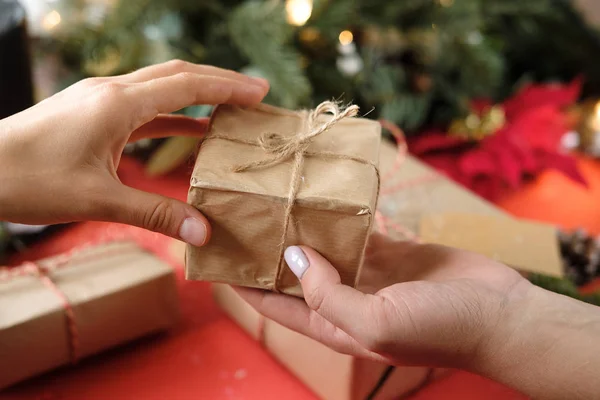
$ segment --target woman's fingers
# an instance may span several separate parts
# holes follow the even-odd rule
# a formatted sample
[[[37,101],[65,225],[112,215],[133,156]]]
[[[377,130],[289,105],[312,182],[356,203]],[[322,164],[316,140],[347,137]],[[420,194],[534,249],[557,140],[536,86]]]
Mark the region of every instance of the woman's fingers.
[[[303,300],[289,296],[253,289],[236,287],[235,290],[252,306],[263,315],[290,329],[316,340],[337,351],[342,353],[384,361],[382,357],[365,349],[356,340],[311,309],[307,305]]]
[[[243,74],[229,70],[207,65],[200,65],[179,60],[173,60],[171,61],[146,67],[124,75],[119,76],[114,78],[115,81],[123,83],[140,83],[151,80],[175,75],[181,73],[191,73],[201,75],[224,78],[238,81],[244,83],[255,85],[268,89],[269,85],[266,80],[259,78],[253,78]]]
[[[105,192],[102,199],[103,207],[98,210],[101,214],[89,216],[96,219],[136,226],[181,240],[195,246],[202,246],[210,240],[211,228],[209,222],[197,209],[181,201],[156,194],[142,191],[128,187],[116,182],[115,185]]]
[[[151,121],[143,125],[131,134],[129,141],[134,142],[143,139],[151,139],[175,136],[182,136],[201,137],[207,132],[209,123],[209,118],[196,119],[180,115],[160,115]]]
[[[131,103],[135,104],[138,111],[138,118],[135,122],[137,128],[153,119],[159,114],[167,114],[192,105],[207,104],[213,105],[222,104],[234,104],[244,106],[251,106],[260,103],[267,93],[267,88],[226,78],[201,75],[186,72],[141,83],[127,84],[126,91]]]
[[[385,318],[381,318],[389,311],[388,299],[380,296],[363,293],[342,283],[338,272],[327,260],[315,251],[304,246],[299,247],[293,246],[286,250],[285,257],[287,264],[301,282],[305,300],[309,307],[325,319],[348,334],[359,343],[369,350],[376,345],[376,338],[373,333],[384,326]]]
[[[375,322],[376,312],[385,300],[380,297],[363,293],[342,283],[338,272],[328,261],[314,250],[304,246],[299,247],[293,246],[285,251],[285,259],[289,267],[300,280],[306,302],[310,308],[363,344],[371,336]]]

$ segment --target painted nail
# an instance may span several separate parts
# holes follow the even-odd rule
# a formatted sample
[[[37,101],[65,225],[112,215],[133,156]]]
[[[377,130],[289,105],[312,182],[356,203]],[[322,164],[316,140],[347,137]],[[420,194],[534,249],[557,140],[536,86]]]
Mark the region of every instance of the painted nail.
[[[190,217],[190,218],[185,219],[180,228],[179,233],[181,239],[186,242],[195,246],[201,246],[205,243],[207,235],[207,229],[205,224],[201,221],[195,218]]]
[[[254,77],[252,78],[261,86],[265,88],[269,88],[270,84],[269,83],[266,79],[262,78]]]
[[[309,267],[309,263],[307,258],[304,252],[299,247],[295,246],[291,246],[286,249],[284,253],[284,257],[286,262],[293,273],[300,279],[301,279]]]

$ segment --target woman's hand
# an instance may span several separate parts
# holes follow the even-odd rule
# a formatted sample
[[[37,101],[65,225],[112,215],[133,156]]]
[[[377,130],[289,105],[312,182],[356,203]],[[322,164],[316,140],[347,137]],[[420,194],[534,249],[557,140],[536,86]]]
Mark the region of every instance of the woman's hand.
[[[291,297],[247,289],[238,289],[246,299],[262,313],[284,325],[323,342],[338,351],[382,360],[395,364],[413,365],[432,364],[450,366],[464,366],[488,340],[496,325],[510,311],[509,306],[525,298],[532,286],[514,270],[476,255],[440,246],[415,244],[408,242],[395,242],[377,233],[371,238],[367,251],[363,276],[359,284],[361,291],[340,284],[340,277],[332,265],[312,249],[304,247],[291,247],[286,252],[286,261],[294,273],[301,278],[305,301]],[[399,282],[385,288],[387,282]]]
[[[268,92],[268,83],[230,71],[178,61],[172,61],[115,77],[86,79],[27,110],[0,121],[0,220],[30,224],[48,224],[87,220],[110,221],[134,225],[165,234],[196,245],[203,245],[209,238],[210,228],[206,219],[193,207],[179,201],[126,187],[119,181],[117,170],[124,147],[129,141],[173,135],[201,135],[206,131],[207,121],[164,115],[191,105],[228,103],[249,106],[259,103]]]
[[[317,340],[340,352],[373,359],[392,364],[436,366],[467,369],[507,384],[537,398],[593,398],[600,389],[595,376],[600,363],[594,355],[600,348],[600,314],[595,307],[545,291],[532,285],[513,269],[475,254],[435,245],[423,245],[406,242],[395,242],[379,234],[372,237],[368,248],[359,291],[341,284],[339,274],[324,258],[308,247],[290,247],[285,254],[288,265],[301,281],[305,300],[252,289],[237,288],[238,292],[261,313],[281,324]]]

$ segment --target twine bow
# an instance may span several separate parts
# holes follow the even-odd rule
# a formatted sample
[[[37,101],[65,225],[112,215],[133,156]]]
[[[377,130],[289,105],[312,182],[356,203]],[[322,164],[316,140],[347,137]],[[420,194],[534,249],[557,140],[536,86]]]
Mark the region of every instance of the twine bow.
[[[295,155],[302,155],[307,152],[310,145],[317,136],[325,132],[338,122],[347,117],[353,117],[357,115],[359,110],[359,106],[353,105],[341,110],[337,104],[329,101],[322,103],[315,109],[309,113],[306,123],[306,129],[301,130],[295,135],[289,136],[285,136],[278,133],[265,133],[259,137],[258,143],[261,148],[271,155],[269,158],[262,160],[234,167],[234,172],[241,172],[249,170],[267,168],[283,162]],[[332,113],[332,117],[327,122],[319,124],[318,121],[319,116]]]
[[[347,155],[328,151],[312,152],[308,150],[315,138],[328,130],[344,118],[357,116],[359,109],[355,104],[341,110],[335,102],[327,101],[322,103],[313,110],[309,112],[303,122],[303,127],[296,134],[288,136],[277,133],[265,133],[260,136],[257,142],[220,134],[213,134],[205,139],[221,139],[260,147],[270,156],[264,159],[232,167],[235,173],[272,167],[293,158],[293,165],[286,205],[284,215],[284,224],[282,230],[278,261],[272,290],[277,291],[277,283],[280,279],[282,262],[285,248],[285,243],[290,222],[291,213],[299,191],[305,156],[314,156],[350,160],[372,166],[377,174],[377,192],[379,192],[380,178],[378,167],[375,163],[357,156]],[[326,122],[319,123],[319,118],[327,114],[332,114]]]

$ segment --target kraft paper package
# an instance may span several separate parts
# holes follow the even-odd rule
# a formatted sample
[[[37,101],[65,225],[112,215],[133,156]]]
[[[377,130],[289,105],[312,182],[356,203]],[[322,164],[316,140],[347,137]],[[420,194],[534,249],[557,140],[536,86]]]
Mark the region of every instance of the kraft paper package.
[[[34,376],[148,334],[165,330],[172,326],[180,316],[175,275],[171,267],[131,242],[111,242],[33,263],[28,263],[13,269],[0,269],[0,389]]]
[[[213,228],[211,240],[203,247],[188,246],[186,258],[186,279],[220,282],[281,292],[302,297],[302,291],[295,276],[285,266],[282,253],[288,245],[302,244],[315,248],[337,267],[343,283],[352,286],[356,285],[368,237],[372,230],[379,189],[378,163],[382,129],[377,122],[361,118],[347,117],[338,120],[306,142],[292,142],[325,126],[335,117],[325,112],[317,115],[311,122],[312,111],[290,111],[265,105],[251,108],[223,105],[214,110],[207,136],[200,148],[191,180],[188,201],[208,218]],[[298,146],[296,150],[287,152],[287,146]],[[266,166],[255,165],[266,161]]]

